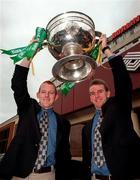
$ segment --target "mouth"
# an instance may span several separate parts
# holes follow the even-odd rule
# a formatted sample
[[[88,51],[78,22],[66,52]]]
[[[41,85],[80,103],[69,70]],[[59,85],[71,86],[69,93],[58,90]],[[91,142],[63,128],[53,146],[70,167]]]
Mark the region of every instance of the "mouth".
[[[99,99],[98,99],[94,102],[100,103],[101,102],[103,101]]]

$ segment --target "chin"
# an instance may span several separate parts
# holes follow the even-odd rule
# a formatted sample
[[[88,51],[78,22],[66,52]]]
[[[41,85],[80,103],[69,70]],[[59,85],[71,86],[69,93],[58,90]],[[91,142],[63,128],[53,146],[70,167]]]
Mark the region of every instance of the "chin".
[[[102,104],[94,106],[98,109],[100,109],[101,108],[103,104],[101,105]]]
[[[43,108],[46,109],[50,106],[48,105],[42,105]]]

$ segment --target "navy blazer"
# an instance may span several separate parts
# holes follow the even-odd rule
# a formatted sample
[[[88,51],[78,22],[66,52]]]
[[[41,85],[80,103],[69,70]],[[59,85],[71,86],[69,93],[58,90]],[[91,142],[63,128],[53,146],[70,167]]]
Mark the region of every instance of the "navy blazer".
[[[37,119],[37,114],[41,108],[36,100],[31,98],[28,92],[27,87],[27,77],[29,69],[18,65],[16,65],[15,71],[12,80],[12,88],[14,92],[14,96],[17,106],[17,111],[19,116],[19,120],[15,136],[12,141],[7,151],[0,164],[0,178],[6,179],[10,179],[12,176],[16,176],[24,178],[28,176],[32,171],[37,157],[41,135],[39,129],[39,125]],[[69,139],[70,127],[70,123],[66,120],[59,116],[58,114],[54,112],[56,116],[57,122],[56,157],[56,163],[55,167],[56,173],[56,180],[63,180],[68,179],[67,175],[69,170],[69,165],[71,157]]]
[[[140,162],[140,139],[137,135],[133,128],[131,116],[132,102],[132,86],[130,78],[127,70],[121,56],[117,56],[109,61],[110,66],[111,66],[114,79],[115,95],[114,97],[109,98],[102,108],[103,120],[101,124],[100,131],[102,139],[103,150],[107,165],[110,172],[113,176],[120,177],[140,177],[140,167],[136,165]],[[87,123],[83,129],[82,133],[83,165],[83,180],[91,180],[91,158],[92,154],[91,149],[91,133],[93,121],[92,119],[91,121]]]

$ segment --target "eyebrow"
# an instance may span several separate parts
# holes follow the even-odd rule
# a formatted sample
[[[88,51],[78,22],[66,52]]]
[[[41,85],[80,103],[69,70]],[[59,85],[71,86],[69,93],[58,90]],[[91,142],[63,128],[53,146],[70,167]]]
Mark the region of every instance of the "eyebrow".
[[[102,92],[106,90],[104,89],[100,89],[96,91],[98,92],[102,91]],[[97,92],[89,91],[89,93],[95,93]]]

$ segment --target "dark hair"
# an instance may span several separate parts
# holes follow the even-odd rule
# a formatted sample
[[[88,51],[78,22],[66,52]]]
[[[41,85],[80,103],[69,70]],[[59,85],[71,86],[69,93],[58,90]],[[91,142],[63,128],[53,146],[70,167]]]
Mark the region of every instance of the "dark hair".
[[[101,79],[95,79],[93,80],[92,80],[89,86],[90,87],[93,85],[104,85],[106,91],[109,91],[110,89],[107,83],[105,83],[107,82]]]
[[[56,87],[54,83],[48,80],[47,80],[43,82],[42,82],[39,88],[38,92],[40,92],[40,91],[42,84],[45,84],[46,83],[50,85],[54,86],[55,90],[55,93],[57,93]]]

